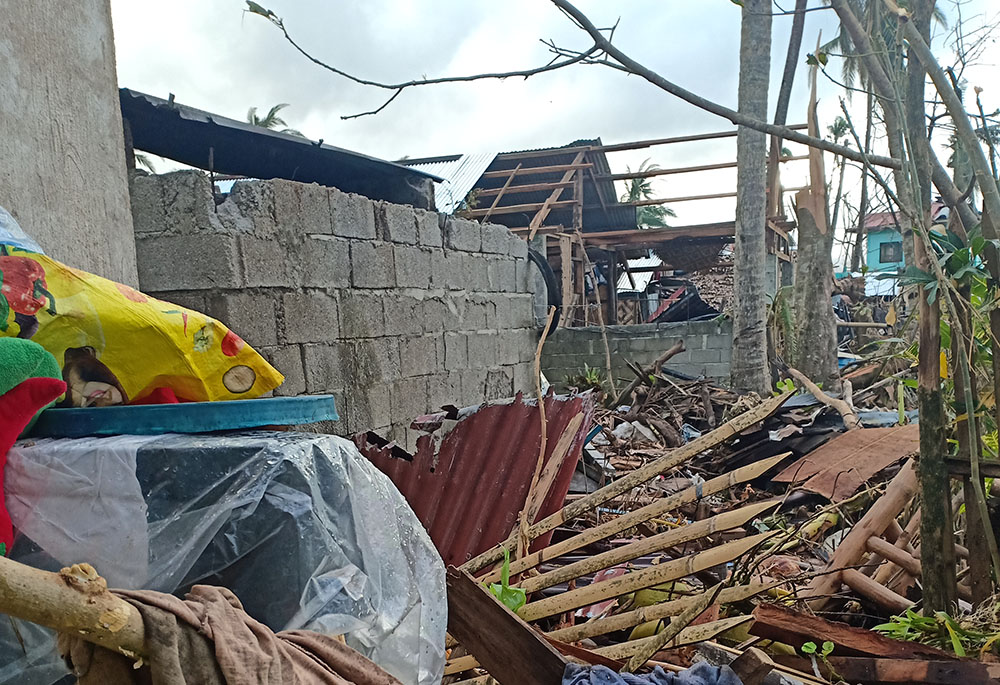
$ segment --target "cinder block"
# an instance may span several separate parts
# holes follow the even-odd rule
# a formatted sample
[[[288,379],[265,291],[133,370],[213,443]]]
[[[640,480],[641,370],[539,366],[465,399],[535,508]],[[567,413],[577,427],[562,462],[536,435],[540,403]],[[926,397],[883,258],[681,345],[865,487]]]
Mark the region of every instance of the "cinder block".
[[[391,337],[351,341],[351,376],[352,384],[346,388],[365,386],[377,382],[384,381],[388,382],[402,377],[399,353],[399,339]]]
[[[444,347],[445,353],[444,368],[450,371],[467,369],[469,366],[469,351],[468,344],[469,336],[464,333],[446,333],[444,336]]]
[[[498,339],[495,332],[480,332],[469,334],[469,368],[489,368],[498,365]]]
[[[196,170],[183,170],[157,176],[161,184],[166,228],[171,233],[184,233],[189,234],[210,228],[215,212],[212,188],[206,173]]]
[[[160,292],[156,294],[156,298],[164,302],[176,305],[197,312],[206,313],[207,309],[207,295],[205,291],[182,291],[180,292]]]
[[[240,236],[238,241],[245,283],[250,287],[282,287],[289,288],[298,286],[297,266],[289,256],[288,250],[273,238],[265,239],[252,236]]]
[[[702,363],[717,363],[721,361],[721,351],[717,349],[704,349],[700,350],[692,350],[689,355],[690,362],[695,364]]]
[[[392,418],[390,402],[391,386],[386,383],[375,383],[365,387],[353,387],[343,391],[343,399],[340,405],[343,408],[339,411],[346,428],[346,433],[351,434],[367,431],[377,426],[383,426],[392,422]]]
[[[424,308],[422,300],[407,296],[394,296],[388,295],[383,298],[383,304],[385,311],[386,335],[419,335],[423,333],[423,325],[422,316]]]
[[[413,207],[385,202],[377,202],[375,206],[376,232],[381,239],[397,243],[412,245],[416,244],[418,240],[417,227]]]
[[[512,380],[514,393],[521,392],[528,396],[534,396],[535,392],[535,382],[533,365],[529,363],[521,363],[513,367],[513,376]],[[551,377],[546,374],[546,377],[551,381]]]
[[[447,405],[462,405],[461,376],[459,372],[450,372],[448,373],[438,373],[427,378],[428,396],[428,411],[436,411]]]
[[[508,330],[514,327],[511,320],[511,303],[510,298],[501,296],[494,299],[495,315],[495,323],[490,326],[502,330]]]
[[[513,294],[504,299],[510,304],[510,312],[509,327],[514,328],[530,328],[535,326],[534,309],[534,298],[530,295],[525,295]]]
[[[337,236],[367,240],[374,240],[376,236],[376,230],[374,214],[374,202],[360,195],[343,193],[339,190],[331,188],[328,196],[332,218],[332,233]]]
[[[717,333],[706,335],[705,346],[708,349],[731,349],[733,344],[732,331],[730,326],[726,326]]]
[[[163,202],[162,183],[159,176],[149,176],[142,174],[131,174],[129,178],[129,190],[134,231],[137,236],[162,234],[168,232],[169,228],[166,223],[166,210]]]
[[[447,329],[448,323],[454,318],[446,304],[439,298],[424,299],[423,306],[423,332],[429,334],[439,334]]]
[[[726,363],[711,363],[704,365],[703,373],[710,378],[724,380],[728,380],[730,373],[730,364]]]
[[[524,338],[520,331],[514,330],[502,330],[497,333],[499,340],[497,363],[504,365],[513,365],[521,362],[522,354],[521,348]]]
[[[482,252],[487,253],[506,255],[509,249],[508,238],[511,234],[507,227],[496,224],[487,223],[481,226],[482,244]]]
[[[357,387],[352,383],[351,364],[351,349],[349,343],[331,343],[329,344],[311,344],[302,346],[302,356],[306,391],[311,394],[329,393],[335,390]]]
[[[480,252],[482,248],[482,227],[478,222],[454,217],[449,217],[445,225],[444,234],[444,244],[448,249],[470,252]]]
[[[271,181],[274,198],[274,216],[279,234],[299,237],[308,234],[329,234],[334,233],[329,198],[329,188],[314,183],[308,184],[278,179]]]
[[[295,271],[298,275],[299,285],[307,287],[334,288],[349,287],[351,274],[350,247],[349,241],[330,236],[314,235],[307,237],[297,245],[296,253],[297,257]]]
[[[516,276],[515,261],[507,259],[502,259],[489,262],[488,269],[489,289],[494,292],[514,293],[516,289]]]
[[[401,339],[399,345],[401,369],[403,376],[423,376],[431,374],[440,368],[437,355],[438,339],[431,337],[412,337]]]
[[[386,332],[386,324],[382,299],[380,295],[372,293],[365,293],[347,290],[349,291],[340,291],[339,309],[340,317],[340,332],[344,338],[363,338],[384,336]]]
[[[485,388],[486,372],[481,369],[466,369],[461,372],[462,401],[461,405],[466,406],[478,405],[482,403],[486,400],[486,392]]]
[[[285,293],[282,297],[284,341],[290,343],[323,343],[330,342],[340,337],[339,310],[337,299],[323,291]]]
[[[515,259],[515,292],[522,293],[535,293],[533,292],[545,293],[545,286],[543,278],[537,268],[529,261],[526,259]]]
[[[506,254],[518,261],[526,261],[528,257],[528,245],[525,239],[508,231],[507,238],[507,247]]]
[[[486,292],[490,290],[489,267],[490,260],[481,254],[477,253],[473,254],[463,254],[463,282],[462,287],[469,291],[478,292]]]
[[[399,288],[407,287],[428,289],[430,285],[432,273],[431,266],[431,255],[430,251],[415,247],[397,246],[394,249],[394,257],[396,273],[396,283]]]
[[[284,377],[284,382],[273,391],[276,396],[296,396],[306,393],[305,368],[303,362],[303,355],[302,348],[297,345],[285,345],[271,348],[263,348],[259,350],[263,355]]]
[[[219,320],[254,347],[272,346],[278,343],[275,302],[270,295],[239,291],[211,296],[207,300],[205,313]]]
[[[514,393],[513,386],[513,373],[511,367],[503,367],[505,368],[491,369],[487,372],[484,385],[484,394],[487,401],[497,400],[511,397]]]
[[[244,233],[251,233],[259,237],[271,237],[277,234],[274,190],[272,181],[253,180],[255,181],[239,181],[233,184],[228,197],[217,209],[217,213],[222,223],[232,230]]]
[[[419,377],[417,378],[406,378],[395,381],[391,386],[390,395],[391,416],[393,423],[402,424],[408,424],[415,418],[428,412],[429,407],[428,396],[428,384],[425,378]]]
[[[414,209],[417,231],[417,242],[422,246],[439,248],[443,246],[443,240],[439,217],[437,213],[421,209]]]
[[[396,286],[393,250],[393,246],[390,242],[352,242],[350,247],[352,283],[356,288],[391,288]]]
[[[479,296],[471,296],[466,299],[452,298],[452,302],[456,303],[460,308],[460,329],[468,331],[482,330],[487,328],[487,322],[490,317],[489,311],[492,307],[492,302]]]
[[[152,293],[166,291],[235,288],[242,286],[238,264],[235,240],[232,236],[203,234],[147,237],[137,236],[136,243],[137,261],[140,289]]]
[[[461,287],[463,263],[460,254],[437,250],[431,252],[431,287],[448,290],[457,290]]]

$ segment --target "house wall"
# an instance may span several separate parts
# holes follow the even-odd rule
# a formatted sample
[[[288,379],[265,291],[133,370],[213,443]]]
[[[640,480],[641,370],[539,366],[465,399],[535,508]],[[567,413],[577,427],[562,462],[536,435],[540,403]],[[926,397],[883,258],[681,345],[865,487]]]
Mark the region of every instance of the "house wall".
[[[866,264],[869,270],[874,271],[895,271],[904,267],[906,262],[902,259],[896,262],[882,262],[880,257],[881,247],[884,243],[893,242],[902,242],[901,234],[897,230],[891,229],[883,229],[868,232],[866,236],[867,247],[866,254]]]
[[[371,200],[329,188],[280,180],[238,182],[224,202],[215,204],[208,178],[202,172],[188,171],[155,176],[133,173],[131,191],[141,290],[221,319],[261,352],[287,377],[275,395],[334,393],[342,421],[325,429],[342,434],[372,429],[401,439],[411,419],[447,404],[465,406],[531,389],[532,362],[537,339],[527,245],[504,227],[458,219],[423,210]],[[413,434],[405,435],[412,448]]]
[[[634,374],[625,361],[648,367],[680,338],[684,340],[686,350],[672,358],[666,365],[670,369],[694,376],[704,376],[720,381],[728,382],[732,347],[732,325],[728,319],[715,321],[686,322],[607,327],[608,342],[612,360],[612,371],[616,379],[633,379]],[[547,338],[541,359],[543,372],[550,383],[561,390],[566,388],[566,377],[582,374],[586,365],[600,370],[603,377],[606,367],[605,351],[600,327],[559,328]]]
[[[4,27],[0,34],[0,205],[6,208],[50,256],[67,264],[136,286],[136,263],[128,195],[122,127],[115,70],[115,57],[109,0],[82,0],[70,3],[53,0],[3,1],[0,6]]]

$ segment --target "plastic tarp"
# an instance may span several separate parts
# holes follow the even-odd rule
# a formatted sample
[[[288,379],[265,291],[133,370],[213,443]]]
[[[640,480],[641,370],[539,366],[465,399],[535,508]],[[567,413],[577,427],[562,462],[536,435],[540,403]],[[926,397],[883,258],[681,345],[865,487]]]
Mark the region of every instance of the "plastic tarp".
[[[223,585],[234,591],[250,614],[276,630],[302,628],[346,637],[346,642],[409,685],[439,684],[443,668],[447,613],[443,562],[417,519],[394,485],[346,440],[332,436],[285,432],[253,432],[213,436],[179,435],[21,441],[11,450],[7,469],[7,502],[19,533],[10,556],[17,560],[50,571],[81,560],[91,562],[114,586],[182,593],[195,583]],[[53,635],[26,622],[1,620],[0,625],[0,684],[49,685],[67,673],[55,656]]]

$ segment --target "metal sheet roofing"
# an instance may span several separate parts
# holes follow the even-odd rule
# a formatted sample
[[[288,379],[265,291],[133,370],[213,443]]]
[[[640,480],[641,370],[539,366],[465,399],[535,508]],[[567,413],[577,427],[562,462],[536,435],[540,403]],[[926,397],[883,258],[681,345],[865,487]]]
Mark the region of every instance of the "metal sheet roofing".
[[[400,164],[437,176],[443,180],[435,186],[435,200],[438,211],[449,214],[454,213],[496,157],[498,153],[475,153],[433,158],[409,160],[401,160]]]
[[[645,271],[632,274],[632,277],[635,282],[634,288],[629,279],[629,274],[624,272],[619,276],[617,287],[617,292],[644,292],[652,279],[654,271]],[[648,268],[659,267],[663,263],[660,258],[655,256],[632,259],[628,260],[629,269]]]
[[[307,183],[313,182],[378,199],[430,209],[430,182],[440,179],[426,172],[304,138],[277,132],[121,87],[119,94],[123,118],[127,120],[134,148],[202,169],[260,179],[278,178]]]
[[[506,402],[488,404],[454,413],[459,419],[436,448],[437,437],[423,434],[417,441],[418,451],[409,462],[394,443],[374,444],[368,434],[356,436],[355,440],[364,455],[391,479],[407,500],[427,530],[446,565],[458,565],[505,540],[513,529],[525,501],[538,458],[540,441],[540,419],[536,400],[525,399],[520,395]],[[570,450],[536,518],[540,520],[562,507],[587,434],[591,427],[595,405],[592,395],[550,396],[545,399],[547,425],[546,462],[551,459],[557,442],[575,416],[583,412],[583,420],[570,445]],[[442,417],[420,417],[413,426],[440,426]],[[548,544],[551,533],[535,541],[532,550]]]

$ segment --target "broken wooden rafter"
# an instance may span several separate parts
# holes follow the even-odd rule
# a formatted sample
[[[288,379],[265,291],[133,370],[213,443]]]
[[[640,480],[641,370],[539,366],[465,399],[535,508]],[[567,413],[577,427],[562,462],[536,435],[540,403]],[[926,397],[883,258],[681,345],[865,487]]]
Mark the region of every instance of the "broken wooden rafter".
[[[1000,679],[1000,664],[971,661],[905,659],[829,656],[827,661],[843,682],[870,684],[893,683],[920,683],[924,685],[995,685]]]
[[[589,163],[574,163],[570,164],[553,165],[542,167],[526,167],[519,172],[517,176],[525,177],[547,173],[584,169],[594,166]],[[505,178],[510,175],[512,169],[488,171],[482,175],[482,178]]]
[[[684,167],[663,168],[646,171],[614,174],[595,174],[594,179],[599,180],[610,181],[629,180],[639,178],[647,178],[666,175],[671,175],[724,169],[737,167],[737,161]],[[807,160],[809,155],[800,155],[796,156],[786,156],[781,158],[780,162]]]
[[[537,211],[542,209],[545,203],[532,203],[528,204],[499,206],[494,209],[490,208],[473,210],[467,212],[463,212],[463,216],[471,218],[478,218],[488,215],[501,215]],[[574,204],[574,200],[563,201],[550,203],[549,208],[553,208],[568,207]]]
[[[607,501],[645,483],[701,453],[718,445],[772,415],[792,394],[787,392],[769,399],[728,421],[718,428],[701,436],[588,495],[567,505],[557,512],[532,525],[529,529],[529,537],[533,540],[563,524],[598,507]],[[474,573],[503,558],[505,549],[512,549],[516,542],[516,534],[512,534],[506,541],[480,554],[463,564],[462,568]]]
[[[553,190],[529,223],[530,232],[528,237],[529,241],[533,239],[537,230],[544,222],[551,210],[559,204],[558,200],[564,189],[560,187]],[[562,183],[577,181],[574,185],[574,197],[571,203],[574,213],[574,229],[579,230],[576,215],[582,205],[582,195],[577,189],[581,187],[578,169],[574,168],[566,171],[561,179]],[[580,151],[574,159],[573,166],[580,164],[586,155],[586,151]]]
[[[504,194],[508,189],[513,181],[515,176],[520,169],[522,165],[519,163],[514,169],[504,185],[498,191],[490,207],[482,218],[482,222],[485,224],[498,206]]]
[[[573,181],[569,182],[551,182],[527,184],[513,185],[507,186],[505,190],[501,188],[484,189],[479,191],[479,197],[486,197],[496,195],[500,195],[502,190],[504,195],[512,195],[525,192],[530,192],[572,187]]]

